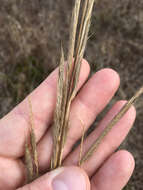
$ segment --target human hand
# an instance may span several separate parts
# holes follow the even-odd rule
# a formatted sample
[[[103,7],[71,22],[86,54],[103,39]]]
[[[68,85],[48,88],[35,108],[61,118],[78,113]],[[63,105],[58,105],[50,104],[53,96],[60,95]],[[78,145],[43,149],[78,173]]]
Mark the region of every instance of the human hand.
[[[134,166],[134,160],[131,154],[124,150],[115,151],[127,135],[135,119],[135,110],[133,106],[103,140],[95,154],[81,166],[83,168],[75,167],[78,164],[80,147],[78,147],[72,153],[71,151],[72,147],[81,136],[83,131],[80,119],[84,122],[85,130],[92,124],[96,117],[105,107],[114,95],[118,88],[119,84],[119,77],[117,73],[110,69],[103,69],[94,74],[86,84],[84,84],[89,74],[89,66],[87,62],[83,61],[81,70],[79,83],[78,87],[80,91],[72,103],[70,118],[70,126],[66,143],[63,155],[64,161],[63,163],[64,167],[45,174],[30,184],[23,186],[25,178],[25,168],[22,159],[24,152],[25,137],[27,137],[29,130],[29,106],[27,98],[2,119],[0,121],[0,190],[11,190],[19,188],[18,190],[47,190],[76,190],[121,190],[125,185],[133,172]],[[53,115],[55,107],[56,97],[56,84],[58,76],[57,68],[42,84],[29,95],[32,104],[34,121],[35,132],[37,141],[37,146],[39,161],[39,165],[41,173],[47,171],[49,167],[51,154],[52,154],[52,142],[51,127]],[[119,101],[110,110],[92,133],[85,141],[83,147],[83,152],[85,152],[95,140],[106,126],[108,122],[112,119],[125,103],[125,101]]]

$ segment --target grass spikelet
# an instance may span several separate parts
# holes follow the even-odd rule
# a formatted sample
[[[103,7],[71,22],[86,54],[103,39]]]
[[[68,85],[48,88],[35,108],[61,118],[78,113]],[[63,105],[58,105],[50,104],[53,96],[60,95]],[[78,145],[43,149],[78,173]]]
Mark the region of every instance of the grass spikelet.
[[[30,111],[30,134],[29,143],[26,142],[25,149],[25,162],[27,170],[27,181],[28,183],[32,181],[38,177],[39,175],[38,157],[37,152],[36,141],[36,137],[34,131],[34,122],[33,118],[32,105],[29,97],[28,100]]]
[[[124,115],[136,101],[143,93],[143,87],[141,87],[131,99],[127,102],[116,116],[111,120],[107,126],[103,131],[100,136],[99,136],[95,142],[96,143],[93,143],[89,149],[85,154],[81,160],[80,161],[80,165],[82,164],[92,156],[95,151],[96,153],[96,151],[98,147],[101,143],[103,139],[111,130],[115,125]]]
[[[26,183],[30,183],[33,179],[34,173],[33,167],[33,163],[30,150],[28,143],[26,141],[25,148],[25,159],[26,173]]]

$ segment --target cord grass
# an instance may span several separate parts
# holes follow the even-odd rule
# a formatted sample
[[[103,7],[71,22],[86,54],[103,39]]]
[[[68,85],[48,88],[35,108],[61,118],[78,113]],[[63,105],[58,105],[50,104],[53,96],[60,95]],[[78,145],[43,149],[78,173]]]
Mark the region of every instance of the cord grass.
[[[34,130],[34,122],[33,118],[32,105],[29,97],[28,100],[30,111],[30,133],[29,131],[30,135],[28,140],[27,138],[27,141],[25,145],[25,163],[27,171],[27,177],[26,182],[29,183],[35,179],[39,176],[39,171],[38,160],[37,149],[36,142],[36,138]]]
[[[123,107],[120,111],[109,123],[100,135],[95,142],[96,143],[93,143],[89,149],[85,154],[81,160],[80,161],[80,165],[90,158],[97,149],[99,145],[100,145],[102,141],[105,137],[111,130],[116,124],[124,115],[136,101],[143,93],[143,87],[141,87],[136,93]]]
[[[59,75],[57,91],[57,101],[54,119],[53,132],[53,154],[51,160],[51,169],[54,169],[61,166],[62,164],[62,156],[67,135],[69,126],[69,118],[71,103],[77,92],[77,85],[79,80],[79,76],[81,65],[81,64],[84,54],[88,38],[88,34],[90,26],[90,22],[94,3],[94,0],[85,0],[83,4],[83,8],[81,8],[81,0],[76,0],[72,15],[70,31],[70,37],[68,51],[67,63],[65,66],[65,61],[63,49],[61,47],[61,58],[60,62]],[[81,10],[81,19],[79,19],[80,12]],[[79,34],[77,29],[78,28],[79,25]],[[76,41],[77,38],[77,43]]]

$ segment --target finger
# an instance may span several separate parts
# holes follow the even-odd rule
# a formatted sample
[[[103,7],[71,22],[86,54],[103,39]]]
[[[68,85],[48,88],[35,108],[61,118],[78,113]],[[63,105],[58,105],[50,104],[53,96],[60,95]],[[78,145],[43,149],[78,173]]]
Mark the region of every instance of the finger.
[[[82,166],[88,174],[89,176],[93,175],[94,171],[98,169],[105,160],[114,152],[125,138],[132,126],[135,119],[136,113],[135,109],[136,108],[132,107],[130,109],[122,118],[112,129],[109,133],[103,140],[99,146],[96,152],[92,155],[90,159],[83,163]],[[99,126],[90,134],[83,145],[83,155],[95,141],[99,135],[100,135],[103,130],[112,119],[119,111],[123,106],[125,103],[125,101],[118,101],[107,114],[104,119],[100,122]],[[74,152],[67,157],[65,161],[65,165],[77,165],[79,160],[79,155],[80,147],[78,147]]]
[[[66,168],[61,168],[53,171],[39,178],[32,183],[18,189],[16,190],[31,190],[29,189],[35,190],[39,189],[42,190],[46,190],[44,189],[51,190],[71,190],[75,189],[82,190],[90,190],[90,185],[89,180],[87,176],[83,170],[79,168],[75,167],[68,167]]]
[[[119,151],[112,155],[103,165],[96,174],[92,177],[91,184],[91,190],[105,190],[103,189],[109,190],[113,189],[114,190],[121,190],[127,183],[133,172],[135,163],[134,160],[134,159],[130,153],[122,150],[123,151]]]
[[[1,156],[12,157],[18,157],[22,155],[23,153],[25,138],[29,130],[29,113],[30,115],[29,104],[27,98],[21,103],[12,111],[2,119],[0,121],[0,154]],[[50,124],[52,121],[53,112],[55,107],[56,97],[56,86],[58,74],[58,69],[56,69],[42,84],[29,95],[31,102],[32,103],[35,132],[37,141],[42,137],[47,128]],[[78,88],[80,88],[87,78],[89,73],[89,66],[87,62],[83,61],[82,67],[81,69],[79,83]]]
[[[5,158],[0,157],[0,187],[1,190],[8,190],[15,189],[19,186],[21,185],[24,180],[24,176],[25,170],[23,163],[19,160],[19,161],[11,159]]]
[[[84,86],[79,93],[72,104],[70,118],[70,125],[68,133],[66,140],[66,144],[64,148],[63,158],[70,152],[72,147],[76,141],[80,138],[83,131],[81,120],[83,121],[85,127],[85,131],[92,123],[95,119],[98,114],[107,104],[111,99],[115,93],[118,88],[119,84],[119,78],[118,74],[114,71],[110,69],[103,69],[95,74]],[[39,143],[38,148],[39,162],[41,170],[46,170],[49,164],[52,151],[52,137],[51,130],[49,130],[49,131]]]

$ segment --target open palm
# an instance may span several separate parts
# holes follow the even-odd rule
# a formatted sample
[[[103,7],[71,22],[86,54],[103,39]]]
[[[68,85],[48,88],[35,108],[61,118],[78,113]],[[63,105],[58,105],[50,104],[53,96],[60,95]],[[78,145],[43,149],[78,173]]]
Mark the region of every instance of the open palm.
[[[110,69],[102,69],[96,73],[85,83],[88,77],[90,69],[88,63],[84,60],[82,65],[78,89],[79,87],[79,92],[72,104],[70,118],[70,126],[66,143],[63,155],[64,160],[63,163],[64,166],[71,166],[77,165],[79,158],[79,153],[80,147],[78,147],[72,152],[72,147],[81,136],[83,131],[81,120],[82,120],[86,129],[92,124],[96,117],[105,107],[117,91],[119,84],[119,77],[117,73]],[[105,138],[95,154],[87,161],[82,166],[83,170],[73,167],[72,166],[70,171],[75,170],[82,173],[87,174],[90,180],[91,187],[87,185],[86,190],[106,190],[121,190],[127,182],[134,168],[134,160],[131,154],[124,150],[116,152],[115,151],[127,135],[135,119],[135,109],[132,107]],[[0,120],[0,190],[12,190],[20,187],[24,184],[25,176],[25,168],[23,163],[23,159],[25,140],[29,132],[29,106],[27,98],[8,114]],[[52,149],[52,134],[51,129],[56,100],[56,89],[58,74],[58,69],[56,69],[42,84],[29,95],[32,105],[33,111],[35,132],[37,141],[37,145],[40,171],[44,172],[48,171]],[[83,151],[84,153],[96,139],[109,122],[121,108],[124,105],[125,101],[119,101],[110,110],[92,133],[88,137],[85,141]],[[39,181],[27,186],[20,188],[24,190],[29,189],[36,190],[38,189],[43,190],[47,189],[52,190],[52,188],[42,188],[43,180],[50,175],[45,174]],[[80,190],[77,183],[76,185],[77,177],[72,189],[76,189]],[[88,184],[89,184],[87,176],[86,178]],[[79,176],[79,182],[80,180],[80,174]]]

